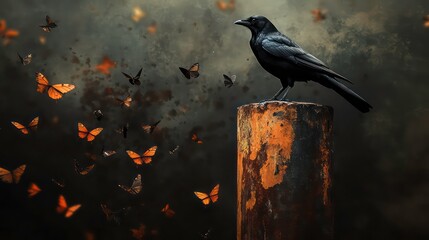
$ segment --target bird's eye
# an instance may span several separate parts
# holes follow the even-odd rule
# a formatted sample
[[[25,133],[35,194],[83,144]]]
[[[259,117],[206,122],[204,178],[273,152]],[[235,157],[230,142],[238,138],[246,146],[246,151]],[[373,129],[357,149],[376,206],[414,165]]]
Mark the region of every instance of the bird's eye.
[[[252,20],[251,18],[251,22],[253,25],[256,21],[257,20],[253,18]]]

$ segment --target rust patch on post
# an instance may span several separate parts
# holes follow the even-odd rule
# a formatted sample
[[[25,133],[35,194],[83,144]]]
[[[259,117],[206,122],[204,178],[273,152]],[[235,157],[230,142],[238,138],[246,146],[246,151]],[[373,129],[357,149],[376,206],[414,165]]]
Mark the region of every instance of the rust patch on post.
[[[330,167],[331,163],[330,164],[331,153],[330,146],[328,145],[330,142],[329,136],[331,136],[331,123],[327,122],[324,122],[322,126],[323,131],[322,129],[323,134],[320,149],[322,165],[322,169],[323,189],[323,203],[325,206],[330,205],[330,198],[329,194],[331,186],[331,178],[330,171],[331,171]]]
[[[250,200],[249,198],[246,202],[246,210],[252,210],[255,205],[256,201],[256,191],[251,191],[251,195]]]
[[[250,131],[250,140],[249,138],[250,151],[249,160],[255,160],[264,144],[269,147],[267,154],[273,154],[273,151],[277,151],[281,150],[285,157],[285,158],[289,159],[291,154],[292,144],[294,137],[292,124],[296,121],[296,108],[291,108],[286,112],[284,112],[284,105],[271,104],[269,105],[252,105],[253,110],[250,115],[249,128],[254,130],[259,129],[258,131]],[[284,121],[282,124],[279,120],[273,122],[273,118],[279,118]]]

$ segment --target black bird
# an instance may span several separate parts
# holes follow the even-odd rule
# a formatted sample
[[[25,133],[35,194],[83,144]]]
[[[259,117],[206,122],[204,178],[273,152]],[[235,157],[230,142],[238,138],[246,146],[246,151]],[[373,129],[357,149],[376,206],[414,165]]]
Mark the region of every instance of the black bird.
[[[129,82],[133,85],[139,85],[141,84],[140,79],[139,81],[141,75],[142,69],[142,67],[137,74],[133,77],[130,75],[126,73],[122,72],[123,75],[127,78],[128,78]]]
[[[310,80],[317,82],[322,85],[335,91],[362,112],[367,112],[373,107],[364,100],[364,99],[337,80],[340,79],[351,83],[348,79],[335,72],[328,67],[321,61],[312,55],[306,52],[297,44],[289,38],[278,31],[276,27],[265,17],[261,16],[253,16],[246,19],[236,21],[235,24],[241,25],[246,27],[251,30],[252,36],[250,42],[251,48],[261,66],[271,74],[280,79],[282,87],[270,100],[277,100],[277,98],[284,90],[285,92],[281,100],[285,100],[288,92],[294,85],[295,81],[302,81],[306,82]]]

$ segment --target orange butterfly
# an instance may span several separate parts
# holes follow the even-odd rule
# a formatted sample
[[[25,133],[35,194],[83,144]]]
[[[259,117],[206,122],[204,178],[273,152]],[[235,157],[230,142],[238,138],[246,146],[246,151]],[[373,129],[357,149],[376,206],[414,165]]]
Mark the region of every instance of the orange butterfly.
[[[153,146],[147,150],[141,155],[129,150],[126,151],[129,156],[134,162],[134,163],[138,165],[142,165],[143,163],[148,164],[152,161],[152,157],[155,155],[157,148],[157,146]]]
[[[142,240],[145,235],[146,230],[146,226],[144,224],[140,224],[140,226],[138,228],[134,229],[130,229],[130,230],[132,234],[132,235],[135,239]]]
[[[191,138],[193,142],[195,142],[199,144],[202,144],[203,142],[197,135],[195,132],[192,136],[192,138]]]
[[[32,130],[36,130],[39,122],[39,117],[36,117],[31,121],[27,127],[17,122],[12,121],[11,123],[19,130],[24,134],[28,134],[30,129]]]
[[[38,185],[37,185],[34,183],[30,183],[30,184],[27,190],[28,194],[28,197],[31,198],[38,194],[41,190]]]
[[[153,22],[152,24],[147,27],[147,32],[150,34],[154,35],[157,31],[157,26],[156,22]]]
[[[187,79],[196,78],[200,75],[199,72],[199,63],[195,63],[188,69],[182,68],[184,67],[179,67],[179,69],[182,73]]]
[[[0,167],[0,178],[3,182],[8,183],[15,183],[15,184],[19,183],[20,180],[26,168],[26,165],[22,165],[12,171],[10,171],[6,169]]]
[[[134,180],[132,185],[131,186],[131,187],[126,186],[122,185],[117,185],[121,188],[131,194],[134,195],[139,194],[142,189],[141,175],[139,173]]]
[[[139,22],[144,16],[145,18],[146,13],[138,6],[135,6],[133,9],[132,20],[135,22]]]
[[[230,0],[229,3],[223,0],[218,0],[216,3],[216,4],[218,8],[219,9],[223,11],[231,10],[232,12],[235,8],[235,2],[234,0]]]
[[[57,213],[62,214],[64,213],[65,217],[68,218],[72,216],[81,206],[81,204],[77,204],[69,207],[63,195],[61,195],[59,196],[58,205],[56,209]]]
[[[219,196],[218,197],[219,189],[220,185],[218,183],[212,190],[210,193],[211,194],[208,194],[200,192],[194,192],[195,195],[201,200],[204,205],[208,205],[210,202],[210,201],[214,203],[217,201]]]
[[[37,92],[42,93],[46,92],[47,91],[49,97],[56,100],[61,98],[64,94],[69,92],[75,88],[75,85],[71,84],[58,84],[50,85],[47,79],[41,72],[36,73],[37,88]]]
[[[115,67],[116,65],[116,63],[112,61],[109,57],[105,56],[100,64],[96,66],[96,68],[99,72],[103,74],[108,75],[110,74],[110,69]]]
[[[313,16],[313,21],[315,22],[319,22],[325,19],[326,19],[326,11],[320,10],[322,9],[316,8],[318,9],[313,9],[311,12],[311,13]]]
[[[8,29],[7,26],[6,21],[3,19],[1,19],[0,22],[0,37],[3,38],[3,45],[6,45],[10,43],[11,39],[16,37],[19,36],[19,31],[18,31],[14,29]]]
[[[142,125],[143,130],[147,133],[150,134],[151,134],[160,122],[161,120],[158,121],[152,124],[146,125]]]
[[[103,129],[104,128],[96,128],[90,131],[88,131],[86,127],[81,123],[79,121],[78,126],[78,136],[83,139],[86,138],[88,142],[93,141],[97,135],[99,135]]]
[[[128,96],[124,99],[116,98],[117,101],[120,102],[121,107],[125,107],[124,106],[128,108],[130,107],[132,102],[132,98],[129,96]]]
[[[173,217],[175,215],[175,211],[174,211],[170,208],[169,204],[166,204],[164,208],[161,209],[162,214],[163,213],[169,218]]]

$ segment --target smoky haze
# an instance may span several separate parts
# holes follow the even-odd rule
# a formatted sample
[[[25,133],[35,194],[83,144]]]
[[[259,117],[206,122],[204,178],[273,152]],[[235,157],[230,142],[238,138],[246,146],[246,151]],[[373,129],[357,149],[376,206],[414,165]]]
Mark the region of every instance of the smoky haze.
[[[297,83],[289,95],[290,100],[316,102],[334,107],[334,177],[335,227],[337,239],[427,239],[429,217],[429,156],[428,55],[429,29],[423,27],[422,17],[429,12],[427,1],[336,0],[304,1],[300,0],[236,1],[235,11],[219,11],[214,1],[168,0],[12,1],[4,0],[0,9],[0,19],[6,19],[8,27],[20,30],[20,36],[6,46],[0,46],[0,142],[0,167],[14,169],[25,162],[27,169],[18,185],[0,183],[2,220],[0,226],[0,239],[82,239],[90,232],[98,239],[132,239],[130,229],[145,224],[147,239],[201,239],[201,235],[209,232],[210,239],[235,239],[236,216],[236,107],[269,98],[281,87],[280,82],[261,68],[249,47],[250,31],[232,23],[255,14],[267,16],[278,29],[336,71],[355,82],[350,87],[367,100],[374,108],[369,114],[361,114],[334,92],[313,83]],[[57,101],[36,92],[35,72],[42,72],[51,83],[72,83],[77,88]],[[159,148],[151,164],[137,168],[124,151],[129,150],[141,153],[155,144]],[[81,207],[72,218],[66,219],[55,212],[59,193],[63,194],[70,204],[82,203]],[[94,170],[85,177],[75,173],[73,159],[88,161],[86,152],[98,155]],[[92,144],[77,138],[77,122],[82,122],[90,129],[103,126],[103,131]],[[218,182],[220,186],[219,203],[206,207],[194,196],[193,191],[209,192]],[[119,224],[105,219],[99,203],[106,203],[113,209],[132,207]],[[24,136],[9,123],[13,121],[28,124],[35,116],[41,116],[38,131]],[[133,196],[118,188],[118,184],[129,185],[138,173],[142,174],[143,189],[141,194]],[[197,61],[200,65],[200,78],[187,80],[177,67],[189,67]],[[108,76],[95,70],[105,55],[117,63]],[[130,85],[120,71],[133,75],[143,68],[140,87]],[[45,23],[45,14],[57,21],[58,27],[45,34],[38,26]],[[327,10],[327,19],[315,24],[310,13],[315,7]],[[42,187],[42,192],[32,199],[27,199],[26,188],[31,181]],[[237,83],[231,88],[224,88],[222,74],[237,75]],[[131,17],[134,6],[140,6],[147,14],[138,22],[134,22]],[[33,62],[24,67],[18,62],[17,51],[22,55],[33,53]],[[141,125],[160,121],[158,127],[151,136],[143,132]],[[128,94],[134,99],[130,108],[122,108],[114,98],[125,98]],[[160,211],[168,202],[176,213],[173,219],[167,219]],[[119,153],[108,158],[99,156],[103,146]],[[116,130],[129,123],[129,136],[125,139]],[[100,108],[105,116],[98,122],[91,112]],[[155,22],[157,27],[157,34],[149,34],[146,29]],[[191,142],[192,133],[197,133],[203,144]],[[51,178],[65,182],[64,189],[52,183]],[[39,36],[46,36],[46,45],[39,44]],[[178,145],[179,149],[173,154],[168,153]]]

